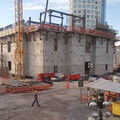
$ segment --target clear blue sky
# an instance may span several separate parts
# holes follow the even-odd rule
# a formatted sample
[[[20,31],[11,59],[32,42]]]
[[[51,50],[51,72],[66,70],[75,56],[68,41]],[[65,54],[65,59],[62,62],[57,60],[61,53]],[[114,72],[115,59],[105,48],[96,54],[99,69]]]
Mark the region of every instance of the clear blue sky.
[[[107,4],[106,19],[109,25],[113,26],[113,28],[119,31],[120,31],[120,12],[119,14],[120,10],[120,0],[107,0]],[[38,21],[39,19],[39,13],[45,9],[45,4],[46,0],[23,0],[24,2],[24,19],[27,20],[30,15],[33,19],[34,20]],[[0,27],[2,27],[6,25],[10,24],[14,22],[14,0],[0,0],[0,12],[1,10],[0,17]],[[49,0],[49,8],[63,11],[68,12],[69,10],[68,4],[69,0]]]

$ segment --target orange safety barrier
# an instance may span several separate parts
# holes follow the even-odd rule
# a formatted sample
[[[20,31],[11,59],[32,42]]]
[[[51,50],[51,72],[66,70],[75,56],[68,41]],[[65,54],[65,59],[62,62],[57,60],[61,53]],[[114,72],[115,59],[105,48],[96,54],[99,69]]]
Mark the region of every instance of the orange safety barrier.
[[[43,29],[54,30],[63,31],[67,31],[67,28],[60,26],[50,24],[46,24],[42,23],[41,24],[33,25],[29,26],[24,29],[25,32],[28,33],[31,31],[38,29]],[[89,29],[88,30],[84,28],[81,28],[71,27],[70,31],[78,32],[83,33],[90,35],[96,35],[94,36],[98,35],[96,36],[110,37],[114,38],[115,37],[114,33],[110,33],[97,30],[93,30]]]
[[[37,78],[39,81],[43,81],[43,76],[52,77],[50,78],[55,78],[55,73],[41,73],[37,75]]]
[[[25,27],[24,30],[26,32],[32,31],[38,28],[37,27],[36,25],[30,25],[32,26]]]
[[[25,32],[28,33],[33,30],[40,29],[40,28],[43,29],[55,30],[62,31],[67,31],[67,29],[65,27],[59,26],[49,24],[45,24],[41,23],[43,24],[29,26],[24,29]]]
[[[39,85],[35,86],[27,86],[21,87],[9,88],[8,87],[7,92],[14,94],[23,93],[27,93],[35,91],[35,90],[40,91],[45,90],[49,90],[50,89],[50,85]]]
[[[80,74],[71,74],[68,76],[70,80],[79,80],[80,78]]]
[[[39,28],[49,29],[50,31],[50,29],[53,30],[63,31],[67,31],[64,27],[60,26],[57,26],[49,24],[40,24]]]
[[[104,79],[108,80],[109,78],[109,76],[105,76]]]
[[[66,89],[69,89],[69,82],[67,82],[66,85]]]
[[[112,33],[105,32],[97,30],[93,30],[89,29],[88,30],[83,28],[77,28],[73,27],[72,26],[71,31],[84,33],[90,35],[96,35],[94,36],[98,35],[97,36],[109,37],[113,37],[114,39],[114,34]]]

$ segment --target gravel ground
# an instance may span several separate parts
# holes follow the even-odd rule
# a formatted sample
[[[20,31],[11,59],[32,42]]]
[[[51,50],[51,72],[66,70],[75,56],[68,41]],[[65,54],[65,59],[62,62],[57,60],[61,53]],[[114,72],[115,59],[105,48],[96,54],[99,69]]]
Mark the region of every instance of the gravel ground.
[[[54,83],[54,86],[48,91],[43,91],[38,93],[40,106],[41,107],[37,107],[37,105],[33,106],[35,107],[31,107],[31,105],[33,101],[33,93],[28,94],[10,95],[1,95],[0,98],[0,120],[88,120],[88,118],[92,113],[93,111],[89,109],[87,105],[83,103],[80,102],[80,88],[78,88],[77,83],[78,82],[74,82],[70,83],[70,88],[68,91],[66,88],[66,83],[65,82],[61,82],[57,83]],[[120,118],[112,118],[108,120],[120,120]],[[107,120],[109,119],[104,119]]]

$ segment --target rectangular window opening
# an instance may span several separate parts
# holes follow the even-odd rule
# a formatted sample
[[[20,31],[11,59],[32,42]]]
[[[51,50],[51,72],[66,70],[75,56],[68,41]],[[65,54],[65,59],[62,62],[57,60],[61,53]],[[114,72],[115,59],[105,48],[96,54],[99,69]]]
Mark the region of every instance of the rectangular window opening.
[[[8,41],[8,52],[11,52],[11,43],[12,42]]]
[[[108,64],[106,64],[105,69],[106,70],[108,70]]]
[[[8,61],[8,67],[11,72],[11,61]]]
[[[58,51],[58,40],[56,39],[54,39],[54,51]]]
[[[56,65],[54,65],[54,73],[57,73],[58,71],[58,66]]]

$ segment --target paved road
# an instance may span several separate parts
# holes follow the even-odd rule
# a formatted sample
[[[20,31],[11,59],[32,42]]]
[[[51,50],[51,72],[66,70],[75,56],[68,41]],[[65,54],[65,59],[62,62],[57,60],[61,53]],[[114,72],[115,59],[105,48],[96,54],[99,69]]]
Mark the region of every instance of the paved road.
[[[66,83],[64,82],[58,82],[60,83],[55,83],[52,89],[48,91],[45,91],[39,92],[39,100],[41,107],[37,107],[37,104],[35,107],[31,107],[31,105],[33,101],[33,94],[29,94],[11,95],[1,95],[0,98],[0,120],[88,120],[88,116],[90,116],[91,115],[93,111],[90,110],[86,104],[81,104],[80,101],[80,88],[77,87],[77,82],[70,83],[70,88],[68,91],[66,88]],[[118,120],[116,119],[110,118],[112,119],[110,120]]]

